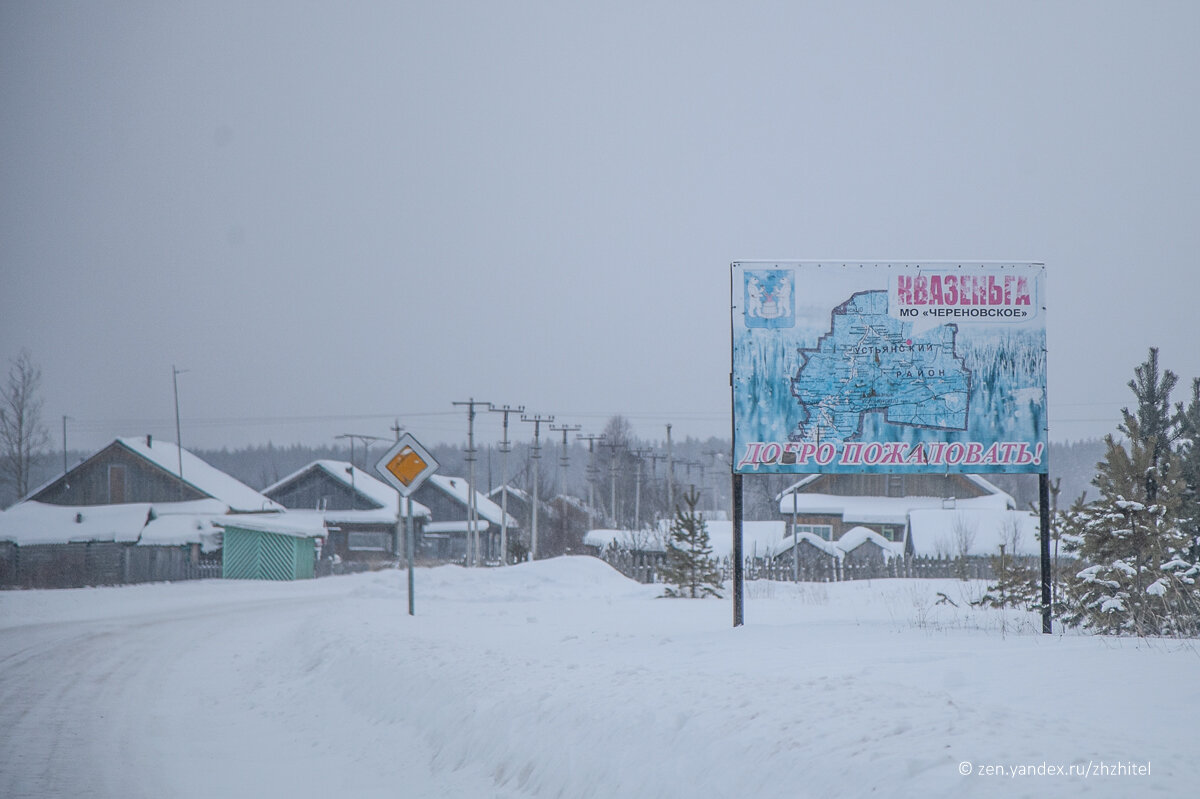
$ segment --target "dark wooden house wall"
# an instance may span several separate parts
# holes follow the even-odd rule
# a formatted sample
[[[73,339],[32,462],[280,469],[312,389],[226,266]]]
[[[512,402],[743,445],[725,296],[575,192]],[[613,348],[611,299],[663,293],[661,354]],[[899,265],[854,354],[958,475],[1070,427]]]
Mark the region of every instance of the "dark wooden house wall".
[[[877,543],[870,541],[866,541],[844,555],[843,563],[852,566],[858,566],[869,565],[882,568],[886,561],[885,554]]]
[[[431,483],[426,482],[411,496],[414,500],[430,509],[433,521],[439,522],[467,520],[468,508],[454,499]]]
[[[330,511],[345,510],[375,510],[383,506],[353,491],[349,487],[320,468],[314,468],[285,485],[269,492],[267,496],[290,509],[313,510],[323,508]],[[396,523],[363,523],[329,522],[335,529],[329,529],[321,554],[322,558],[336,557],[346,562],[376,562],[389,561],[395,557]],[[349,544],[351,533],[384,533],[386,543],[384,550],[352,549]]]
[[[987,495],[988,491],[961,475],[907,474],[901,475],[879,474],[829,474],[821,476],[799,489],[800,493],[818,493],[839,496],[864,496],[895,497],[915,496],[953,498],[973,498]]]
[[[810,514],[800,513],[795,515],[796,525],[826,525],[832,528],[832,541],[837,541],[848,531],[856,527],[865,527],[886,537],[885,528],[891,528],[895,541],[901,541],[907,534],[907,524],[903,522],[846,522],[840,515],[824,514]],[[784,513],[784,519],[790,532],[792,521],[792,513]]]
[[[208,498],[205,494],[181,481],[177,476],[145,460],[118,443],[113,443],[56,481],[32,496],[34,500],[54,505],[85,506],[109,504],[189,501]],[[124,469],[122,496],[114,496],[110,490],[117,487],[110,484],[111,466]]]
[[[519,526],[523,529],[529,529],[531,521],[531,504],[520,497],[520,496],[509,491],[508,496],[508,514],[516,520]],[[502,502],[503,498],[499,492],[489,498],[499,507],[502,507]]]
[[[313,469],[284,486],[271,491],[268,496],[285,507],[291,509],[320,509],[324,500],[324,508],[328,510],[347,510],[351,509],[364,510],[377,509],[383,506],[351,491],[349,486],[334,478],[322,469]]]
[[[351,524],[340,522],[335,525],[337,529],[329,530],[322,552],[322,558],[335,555],[344,561],[389,561],[396,556],[395,548],[397,537],[396,525],[372,524]],[[384,534],[384,550],[364,549],[351,549],[350,544],[350,537],[352,533]],[[402,544],[404,525],[400,525],[400,539]],[[420,525],[414,521],[418,536],[420,535]]]

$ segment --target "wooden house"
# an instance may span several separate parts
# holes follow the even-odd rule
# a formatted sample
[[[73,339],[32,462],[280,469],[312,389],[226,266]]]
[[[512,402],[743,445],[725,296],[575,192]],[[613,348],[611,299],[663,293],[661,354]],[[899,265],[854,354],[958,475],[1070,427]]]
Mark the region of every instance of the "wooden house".
[[[465,559],[467,550],[467,537],[470,526],[469,502],[471,493],[466,478],[434,474],[427,479],[413,495],[414,500],[429,508],[433,520],[426,524],[418,541],[418,555],[432,561],[457,561]],[[482,557],[487,560],[500,560],[500,534],[503,515],[500,506],[476,489],[475,496]],[[511,541],[522,529],[514,515],[510,512],[507,519],[508,535]]]
[[[532,496],[524,490],[510,484],[498,486],[487,492],[486,497],[498,506],[503,507],[505,499],[507,493],[507,511],[520,529],[529,530],[531,525],[532,511]],[[546,503],[542,502],[539,508],[539,525],[550,511]]]
[[[282,506],[171,442],[153,440],[151,436],[117,439],[69,471],[32,492],[28,499],[46,504],[72,506],[116,505],[131,503],[168,503],[204,500],[217,500],[226,506],[228,511],[245,513],[283,510]]]
[[[171,443],[146,438],[119,438],[70,470],[32,492],[30,497],[5,511],[0,522],[0,585],[31,587],[72,587],[186,579],[220,575],[221,534],[212,521],[234,513],[277,514],[282,508],[268,498]]]
[[[809,533],[827,541],[837,542],[852,529],[861,527],[876,533],[888,542],[902,544],[905,553],[912,554],[910,513],[921,510],[936,510],[950,512],[961,510],[1010,510],[1016,506],[1011,496],[979,476],[960,474],[927,475],[851,474],[820,474],[807,476],[783,491],[778,497],[780,515],[797,535]]]
[[[334,557],[346,562],[381,562],[393,560],[403,551],[403,524],[397,525],[398,513],[405,518],[409,511],[409,499],[401,500],[396,490],[367,472],[343,460],[317,460],[263,489],[265,495],[289,510],[291,514],[306,512],[319,514],[328,528],[321,557]],[[419,541],[421,530],[431,519],[430,509],[421,503],[413,501],[412,513]]]

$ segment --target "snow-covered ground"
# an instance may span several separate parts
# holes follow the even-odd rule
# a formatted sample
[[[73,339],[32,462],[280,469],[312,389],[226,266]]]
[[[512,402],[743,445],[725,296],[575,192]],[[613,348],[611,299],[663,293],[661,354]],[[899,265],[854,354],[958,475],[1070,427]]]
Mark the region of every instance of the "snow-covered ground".
[[[417,571],[417,617],[408,617],[405,572],[393,571],[290,583],[214,581],[97,589],[0,592],[0,797],[518,797],[1135,796],[1192,794],[1197,776],[1195,710],[1200,702],[1200,647],[1195,642],[1115,640],[1073,634],[1042,636],[1033,615],[968,609],[983,585],[953,581],[893,580],[831,584],[747,583],[746,626],[732,629],[730,601],[657,600],[657,588],[628,581],[594,558],[565,558],[502,569],[437,568]],[[1020,768],[1077,773],[1012,776]],[[1109,772],[1149,766],[1149,776]]]

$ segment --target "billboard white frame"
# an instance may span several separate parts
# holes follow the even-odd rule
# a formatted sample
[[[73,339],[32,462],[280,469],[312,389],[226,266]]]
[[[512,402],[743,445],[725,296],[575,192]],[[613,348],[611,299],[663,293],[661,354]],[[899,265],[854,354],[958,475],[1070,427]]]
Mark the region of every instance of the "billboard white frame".
[[[1045,290],[1045,264],[1029,262],[920,262],[736,261],[731,266],[731,372],[735,471],[740,474],[881,473],[1045,473],[1047,469]]]

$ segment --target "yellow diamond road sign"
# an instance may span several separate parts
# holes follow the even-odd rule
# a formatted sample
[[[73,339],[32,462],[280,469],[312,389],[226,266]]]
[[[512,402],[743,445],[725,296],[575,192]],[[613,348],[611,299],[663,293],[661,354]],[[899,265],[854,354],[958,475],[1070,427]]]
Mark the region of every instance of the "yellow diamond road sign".
[[[439,464],[425,448],[421,446],[411,434],[406,434],[376,463],[376,471],[404,496],[409,496],[423,483],[426,478],[437,470]]]

